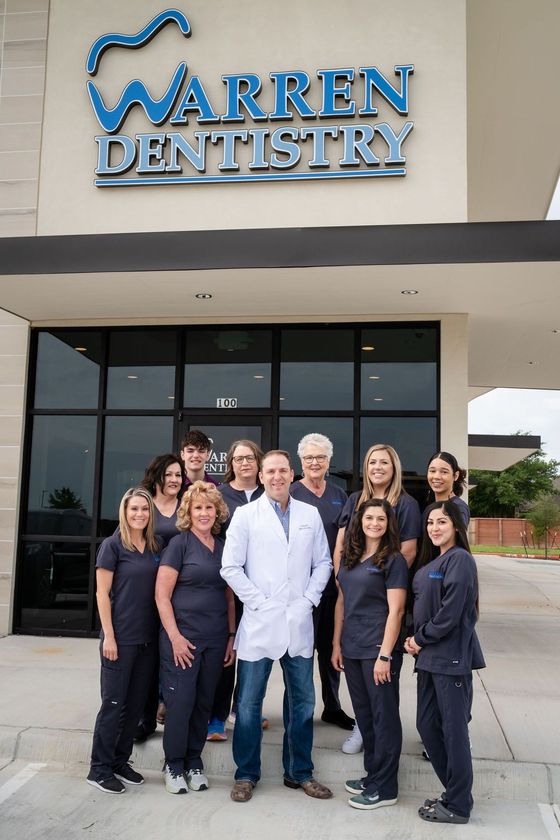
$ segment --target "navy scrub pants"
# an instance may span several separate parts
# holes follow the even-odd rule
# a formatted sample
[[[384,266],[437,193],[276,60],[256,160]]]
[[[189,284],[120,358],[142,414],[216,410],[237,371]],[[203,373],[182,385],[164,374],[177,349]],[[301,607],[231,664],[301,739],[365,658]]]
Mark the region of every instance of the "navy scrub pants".
[[[460,816],[469,817],[473,804],[472,793],[473,772],[468,730],[472,700],[472,674],[458,675],[436,674],[421,670],[417,670],[417,728],[435,772],[445,789],[443,800],[445,806]]]
[[[118,645],[118,660],[111,661],[102,656],[102,644],[100,648],[101,660],[101,697],[102,703],[95,723],[92,748],[91,769],[98,781],[109,778],[128,761],[132,752],[134,733],[143,710],[153,671],[157,647],[157,642],[149,644],[129,645]]]
[[[332,652],[332,641],[334,630],[334,613],[338,592],[328,589],[323,594],[320,603],[313,611],[315,645],[322,690],[322,698],[325,711],[339,711],[341,707],[339,697],[340,673],[334,669],[331,662]]]
[[[196,646],[192,667],[182,668],[174,665],[172,647],[166,632],[162,629],[160,633],[160,652],[161,686],[166,709],[163,744],[166,763],[173,772],[181,774],[193,769],[203,769],[201,754],[206,741],[208,724],[217,685],[222,672],[227,639],[204,641],[191,639]]]
[[[402,745],[402,729],[399,712],[399,682],[402,663],[402,654],[394,653],[391,665],[391,682],[375,686],[373,677],[374,659],[353,659],[344,657],[344,671],[355,715],[364,744],[365,792],[369,794],[378,793],[385,799],[395,799],[398,794],[398,768]]]

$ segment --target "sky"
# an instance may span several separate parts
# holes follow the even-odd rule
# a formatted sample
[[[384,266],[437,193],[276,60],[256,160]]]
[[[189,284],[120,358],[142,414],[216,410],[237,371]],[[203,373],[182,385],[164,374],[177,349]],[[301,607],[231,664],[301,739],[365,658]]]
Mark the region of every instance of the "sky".
[[[501,388],[477,398],[469,403],[468,431],[472,434],[513,434],[519,430],[536,435],[540,435],[543,449],[547,457],[560,461],[560,390],[508,389]]]

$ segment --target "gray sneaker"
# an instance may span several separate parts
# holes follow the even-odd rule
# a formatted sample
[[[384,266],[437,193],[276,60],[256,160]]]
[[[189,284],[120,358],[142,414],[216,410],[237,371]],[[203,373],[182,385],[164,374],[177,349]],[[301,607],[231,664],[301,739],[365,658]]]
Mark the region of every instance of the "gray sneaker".
[[[351,807],[362,810],[371,810],[386,806],[390,806],[396,804],[397,798],[390,799],[384,798],[377,792],[370,794],[362,793],[349,799],[348,803]]]
[[[184,794],[188,793],[188,786],[184,774],[172,771],[166,763],[164,769],[164,779],[166,791],[172,794]]]
[[[207,790],[209,786],[207,777],[201,769],[190,769],[186,775],[186,781],[189,789],[193,791],[200,791]]]
[[[345,783],[345,790],[350,793],[357,795],[363,793],[365,789],[365,779],[357,779],[355,780],[347,780]]]

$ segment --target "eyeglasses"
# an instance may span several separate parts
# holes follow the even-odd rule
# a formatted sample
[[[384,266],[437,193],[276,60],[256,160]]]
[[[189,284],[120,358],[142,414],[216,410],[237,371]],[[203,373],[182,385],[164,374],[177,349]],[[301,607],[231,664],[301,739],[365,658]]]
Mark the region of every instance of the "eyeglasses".
[[[303,462],[308,465],[312,464],[314,460],[319,464],[325,463],[329,458],[325,455],[315,455],[313,456],[303,456],[302,459]]]
[[[236,464],[240,464],[245,461],[248,463],[254,463],[256,460],[256,456],[252,454],[250,455],[241,455],[233,456],[232,460]]]

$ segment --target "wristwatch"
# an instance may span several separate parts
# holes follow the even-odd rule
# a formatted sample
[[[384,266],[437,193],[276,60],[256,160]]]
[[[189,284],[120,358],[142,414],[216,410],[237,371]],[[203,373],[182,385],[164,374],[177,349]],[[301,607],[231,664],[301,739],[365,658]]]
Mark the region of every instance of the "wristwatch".
[[[387,656],[380,654],[379,653],[378,659],[384,662],[389,662],[393,659],[392,658],[391,656]]]

